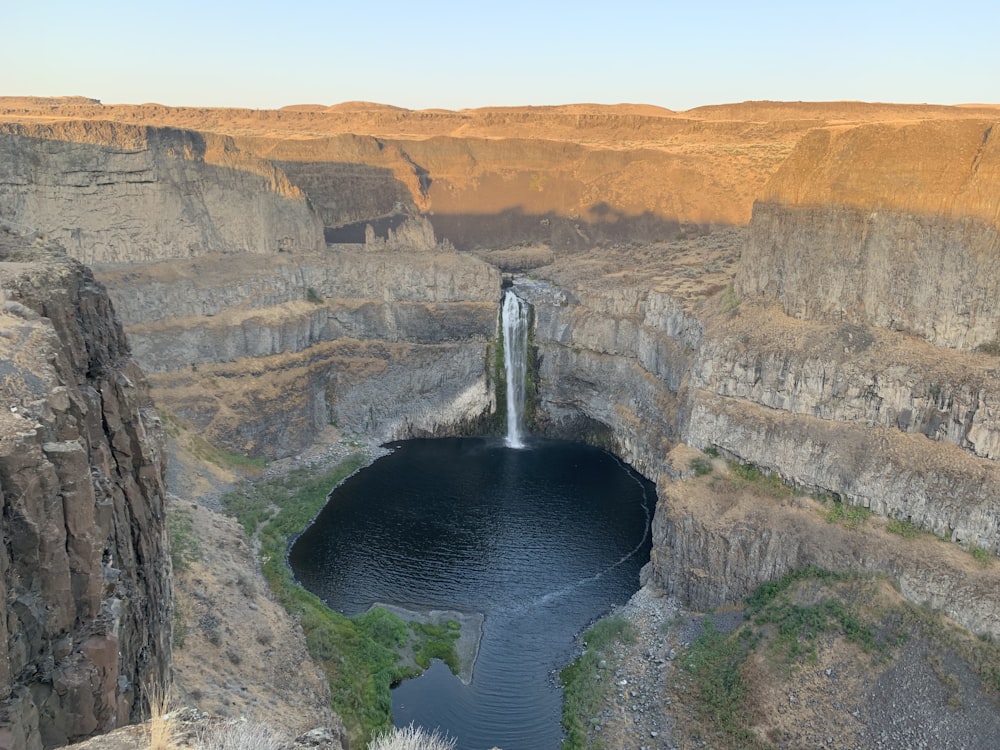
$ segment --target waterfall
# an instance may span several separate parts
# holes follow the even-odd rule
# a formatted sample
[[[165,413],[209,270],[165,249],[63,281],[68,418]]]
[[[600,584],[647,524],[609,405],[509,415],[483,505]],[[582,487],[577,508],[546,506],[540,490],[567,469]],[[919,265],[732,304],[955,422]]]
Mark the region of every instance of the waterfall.
[[[522,429],[525,398],[527,367],[529,305],[515,294],[511,288],[504,293],[501,316],[503,335],[506,385],[507,425],[506,445],[512,448],[525,448]]]

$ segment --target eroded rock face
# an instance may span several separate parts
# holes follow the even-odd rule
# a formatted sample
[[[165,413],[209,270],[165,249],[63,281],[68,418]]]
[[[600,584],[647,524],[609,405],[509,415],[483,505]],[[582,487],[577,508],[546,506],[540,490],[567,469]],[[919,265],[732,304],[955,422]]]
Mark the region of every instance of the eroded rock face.
[[[1000,323],[1000,290],[994,269],[1000,260],[1000,193],[995,189],[1000,175],[1000,131],[995,117],[987,120],[870,124],[849,128],[820,128],[804,137],[768,183],[754,208],[748,241],[736,280],[738,294],[779,303],[788,315],[805,320],[843,321],[890,328],[923,338],[939,346],[968,349],[996,340]]]
[[[1000,323],[1000,282],[992,270],[1000,260],[1000,234],[995,226],[975,217],[947,217],[884,209],[868,209],[828,205],[805,207],[760,202],[755,208],[748,242],[736,283],[740,295],[779,303],[788,315],[806,320],[837,321],[882,327],[921,337],[937,346],[970,349],[996,340]]]
[[[534,303],[538,375],[538,427],[561,435],[563,424],[589,440],[594,434],[662,486],[654,527],[654,568],[658,585],[695,607],[711,607],[743,597],[757,585],[801,565],[816,564],[839,570],[866,570],[888,573],[913,602],[931,601],[977,632],[1000,634],[1000,606],[986,582],[976,588],[977,607],[967,607],[964,567],[918,562],[870,540],[852,540],[846,531],[836,546],[815,517],[797,522],[790,507],[736,515],[705,504],[683,503],[670,484],[680,470],[665,458],[677,442],[718,450],[728,456],[763,468],[802,488],[835,494],[846,504],[865,506],[879,515],[903,519],[954,542],[1000,551],[1000,476],[993,452],[997,433],[998,364],[995,356],[939,347],[900,332],[856,323],[797,320],[774,308],[751,303],[726,290],[709,299],[686,295],[677,278],[685,269],[683,249],[665,248],[633,267],[585,256],[535,272],[549,276],[552,283],[524,282],[524,294]],[[656,287],[636,285],[635,278],[657,280]],[[608,426],[606,433],[588,427],[588,421]]]
[[[55,249],[0,231],[0,282],[6,302],[0,315],[3,353],[2,406],[0,410],[0,498],[4,544],[0,550],[0,589],[7,613],[0,627],[0,748],[51,748],[139,719],[147,690],[164,685],[170,674],[171,586],[163,510],[164,469],[159,422],[148,397],[143,374],[134,363],[105,291],[87,270]]]
[[[64,246],[69,254],[87,264],[188,257],[221,252],[258,253],[321,248],[322,226],[302,195],[274,165],[240,152],[230,138],[175,129],[142,127],[97,121],[41,124],[0,124],[0,219],[31,231],[41,231]]]
[[[499,272],[481,261],[452,252],[417,250],[372,251],[357,248],[262,257],[244,256],[235,267],[231,257],[224,256],[105,269],[100,274],[120,308],[137,359],[150,374],[161,406],[189,421],[215,443],[236,451],[280,457],[302,450],[328,423],[385,440],[451,433],[457,425],[468,424],[494,409],[488,349],[495,336],[501,284]]]

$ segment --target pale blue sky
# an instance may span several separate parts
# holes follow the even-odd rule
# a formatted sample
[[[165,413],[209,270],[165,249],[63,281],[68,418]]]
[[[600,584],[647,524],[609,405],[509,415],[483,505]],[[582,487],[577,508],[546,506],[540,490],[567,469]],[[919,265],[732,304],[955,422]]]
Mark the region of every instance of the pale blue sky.
[[[415,1],[317,2],[310,0],[226,2],[179,0],[159,3],[115,0],[0,0],[0,95],[85,95],[110,103],[126,102],[271,108],[291,104],[368,100],[412,108],[571,103],[648,103],[675,109],[756,99],[968,103],[1000,103],[1000,2],[845,0],[836,3],[788,2],[634,2],[555,2],[511,0],[496,3]]]

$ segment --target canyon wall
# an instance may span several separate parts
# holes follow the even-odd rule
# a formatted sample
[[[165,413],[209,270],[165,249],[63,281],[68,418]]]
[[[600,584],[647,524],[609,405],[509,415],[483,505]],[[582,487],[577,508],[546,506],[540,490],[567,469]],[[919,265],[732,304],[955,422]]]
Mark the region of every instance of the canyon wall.
[[[243,257],[236,268],[228,255],[103,269],[98,276],[108,285],[141,365],[149,374],[160,407],[186,420],[212,442],[234,452],[279,457],[301,451],[327,424],[382,440],[449,433],[459,425],[470,425],[495,409],[487,352],[496,334],[500,273],[480,260],[448,251],[368,251],[355,248],[309,253]]]
[[[0,411],[0,494],[3,544],[0,548],[0,590],[7,614],[0,622],[0,747],[21,750],[60,746],[141,718],[149,691],[161,689],[170,677],[171,587],[163,506],[165,470],[160,428],[141,371],[136,366],[105,291],[86,268],[71,260],[54,244],[0,229],[0,281],[4,305],[0,313],[3,407]]]
[[[809,320],[838,320],[889,328],[926,339],[939,346],[970,349],[1000,339],[1000,280],[994,270],[1000,258],[1000,140],[993,135],[996,119],[912,124],[875,124],[846,129],[819,129],[809,134],[777,171],[755,207],[744,257],[736,281],[738,294],[780,304],[788,316]]]
[[[190,257],[210,253],[268,253],[322,248],[322,226],[300,191],[274,165],[239,151],[230,137],[181,130],[98,122],[0,123],[0,220],[28,231],[38,231],[63,245],[69,254],[87,264]]]
[[[804,564],[886,573],[914,602],[930,602],[976,632],[1000,636],[997,573],[971,567],[970,546],[1000,554],[1000,388],[998,384],[998,161],[990,109],[753,103],[680,114],[646,109],[609,113],[597,107],[416,113],[372,106],[270,112],[113,108],[79,101],[72,122],[45,123],[37,108],[19,116],[0,106],[0,216],[62,238],[106,283],[159,406],[213,443],[240,454],[294,456],[328,423],[379,440],[460,432],[479,426],[496,411],[492,382],[502,275],[489,264],[436,242],[414,212],[462,247],[544,242],[545,264],[513,285],[534,307],[536,430],[605,444],[660,485],[648,581],[704,609],[740,598],[758,584]],[[726,489],[698,498],[676,482],[700,448],[755,465],[799,489],[869,508],[880,518],[862,531],[829,524],[810,500],[756,496],[737,502]],[[889,516],[948,541],[901,548],[884,530]],[[44,438],[47,462],[74,451],[55,447],[79,438]],[[322,231],[348,229],[337,244],[322,248]]]
[[[988,344],[997,338],[992,287],[1000,255],[995,232],[995,182],[975,183],[991,161],[989,128],[973,122],[953,129],[930,123],[901,129],[904,140],[926,145],[947,135],[949,149],[928,167],[926,152],[907,157],[940,182],[950,169],[952,192],[933,198],[947,208],[932,215],[922,194],[907,206],[905,194],[886,198],[877,179],[838,205],[826,203],[848,177],[882,170],[871,151],[860,148],[834,150],[825,162],[814,155],[816,136],[810,136],[779,171],[754,211],[738,261],[727,267],[736,284],[722,290],[692,268],[683,248],[665,247],[658,257],[588,260],[589,279],[577,260],[532,271],[551,283],[545,294],[531,296],[536,304],[540,426],[545,429],[580,418],[609,425],[615,450],[662,484],[650,578],[696,607],[710,607],[741,597],[758,584],[804,564],[889,573],[914,602],[932,602],[970,628],[995,635],[1000,634],[1000,609],[989,592],[992,576],[969,588],[971,563],[946,559],[932,550],[920,566],[888,544],[842,541],[817,512],[798,517],[763,500],[755,514],[687,502],[669,483],[688,469],[671,463],[666,454],[678,441],[713,450],[776,474],[797,487],[912,524],[949,541],[1000,553],[1000,468],[997,464],[998,361]],[[866,143],[884,127],[864,125],[839,135],[853,144]],[[687,277],[701,288],[693,293],[662,281]],[[882,171],[907,183],[906,169],[890,161]],[[846,225],[863,212],[866,220],[857,232]],[[843,300],[868,300],[847,312]],[[787,176],[798,161],[799,183]],[[790,207],[774,196],[794,196]]]

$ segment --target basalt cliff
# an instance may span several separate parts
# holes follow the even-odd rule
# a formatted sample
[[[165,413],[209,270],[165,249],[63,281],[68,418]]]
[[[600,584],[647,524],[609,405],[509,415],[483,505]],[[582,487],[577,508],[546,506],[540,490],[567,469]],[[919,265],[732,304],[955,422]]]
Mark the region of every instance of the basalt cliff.
[[[414,112],[375,105],[303,106],[268,112],[0,99],[0,221],[23,236],[48,238],[91,267],[111,298],[158,409],[231,452],[278,458],[303,450],[328,424],[379,440],[491,430],[497,418],[497,313],[504,283],[532,304],[534,430],[602,443],[657,481],[659,498],[647,582],[699,609],[735,601],[761,582],[803,565],[884,573],[910,601],[932,604],[975,633],[1000,637],[997,572],[974,563],[966,548],[1000,554],[1000,237],[1000,147],[994,130],[1000,108],[751,103],[677,113],[648,107],[572,107]],[[876,514],[863,530],[828,524],[811,499],[735,503],[723,498],[691,500],[674,480],[692,469],[676,459],[679,443],[754,465],[803,490]],[[907,522],[950,543],[909,548],[884,529],[888,519]],[[39,436],[46,462],[70,452],[44,448],[76,439]],[[94,459],[77,467],[96,476]]]
[[[64,744],[142,718],[150,689],[161,687],[170,676],[171,582],[164,517],[164,455],[159,423],[142,372],[133,360],[106,293],[87,268],[68,258],[58,246],[0,229],[0,284],[2,291],[3,406],[0,410],[0,500],[4,543],[0,549],[0,585],[6,613],[0,626],[0,747],[31,750]]]

